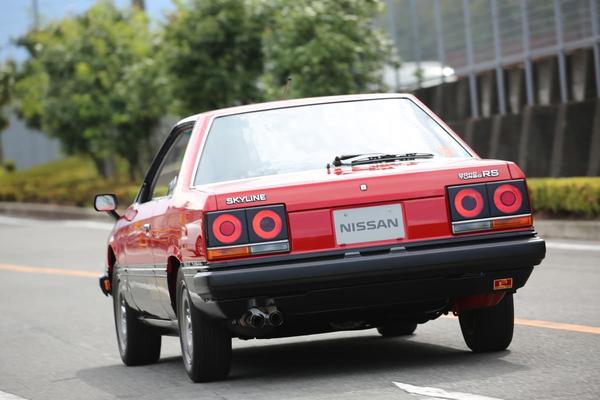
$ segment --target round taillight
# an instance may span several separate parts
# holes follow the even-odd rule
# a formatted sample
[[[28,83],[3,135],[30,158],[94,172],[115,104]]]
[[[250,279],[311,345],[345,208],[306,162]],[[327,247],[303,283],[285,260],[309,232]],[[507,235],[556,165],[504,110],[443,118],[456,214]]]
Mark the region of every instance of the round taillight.
[[[253,217],[252,224],[253,231],[261,238],[266,240],[275,238],[281,233],[282,227],[282,221],[280,216],[275,212],[271,210],[261,210]]]
[[[219,232],[225,236],[232,236],[235,231],[235,226],[233,222],[229,221],[223,221],[219,226]]]
[[[462,217],[467,218],[473,218],[477,216],[482,212],[484,205],[484,201],[482,195],[477,191],[473,189],[461,189],[456,195],[454,199],[454,205],[456,210]]]
[[[228,244],[237,241],[240,237],[242,233],[242,225],[240,220],[236,216],[229,214],[222,214],[215,219],[212,226],[212,232],[217,239],[222,243]]]
[[[502,212],[508,214],[513,213],[520,209],[522,205],[523,199],[521,192],[518,188],[513,185],[509,184],[504,184],[496,188],[494,192],[493,199],[495,207]]]

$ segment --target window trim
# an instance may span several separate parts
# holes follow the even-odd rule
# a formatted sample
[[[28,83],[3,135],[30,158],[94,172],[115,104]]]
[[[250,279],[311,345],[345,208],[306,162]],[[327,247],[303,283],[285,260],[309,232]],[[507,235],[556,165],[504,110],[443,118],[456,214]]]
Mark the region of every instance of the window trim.
[[[173,127],[157,153],[152,162],[145,176],[139,191],[133,203],[138,203],[143,204],[155,200],[172,196],[162,196],[154,198],[150,197],[154,188],[157,179],[165,158],[180,135],[185,132],[192,130],[196,121],[189,121]]]

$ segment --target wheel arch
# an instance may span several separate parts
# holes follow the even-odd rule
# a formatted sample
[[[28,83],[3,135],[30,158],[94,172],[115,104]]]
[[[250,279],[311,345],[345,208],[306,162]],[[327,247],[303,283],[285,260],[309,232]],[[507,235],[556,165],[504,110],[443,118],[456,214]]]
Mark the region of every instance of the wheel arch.
[[[168,257],[166,270],[167,272],[167,282],[171,304],[176,316],[177,314],[177,278],[181,262],[178,257],[172,255]]]
[[[117,261],[115,252],[112,246],[113,245],[109,245],[107,249],[106,260],[106,273],[111,283],[112,281],[113,272]]]

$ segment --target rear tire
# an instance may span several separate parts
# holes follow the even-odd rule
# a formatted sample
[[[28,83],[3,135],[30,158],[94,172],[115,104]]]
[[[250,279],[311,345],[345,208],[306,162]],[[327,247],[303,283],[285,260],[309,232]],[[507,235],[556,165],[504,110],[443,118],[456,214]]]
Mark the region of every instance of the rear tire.
[[[380,335],[384,337],[396,337],[412,335],[417,327],[417,323],[412,322],[408,321],[398,321],[390,323],[378,327],[377,329]]]
[[[459,321],[464,340],[469,348],[475,352],[492,352],[506,350],[512,341],[514,325],[514,311],[513,294],[507,293],[499,304],[493,307],[465,311],[459,312]]]
[[[124,364],[128,366],[144,365],[154,363],[158,361],[160,357],[161,343],[161,335],[139,320],[139,313],[128,305],[124,297],[123,288],[115,268],[112,285],[113,289],[113,307],[118,346],[120,355]]]
[[[232,349],[231,336],[229,332],[221,321],[209,318],[199,311],[193,304],[181,270],[178,273],[177,296],[177,309],[180,338],[184,367],[191,380],[195,382],[205,382],[218,380],[226,378],[230,370]]]

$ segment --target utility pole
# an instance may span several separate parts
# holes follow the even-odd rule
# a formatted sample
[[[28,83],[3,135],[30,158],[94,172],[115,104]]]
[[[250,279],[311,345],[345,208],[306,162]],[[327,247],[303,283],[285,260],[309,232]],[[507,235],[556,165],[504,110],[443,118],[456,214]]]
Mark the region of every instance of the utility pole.
[[[39,27],[39,9],[38,0],[32,0],[32,4],[33,22],[33,29],[38,31]]]
[[[132,6],[133,8],[137,8],[142,11],[145,11],[145,0],[132,0]]]

